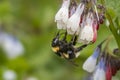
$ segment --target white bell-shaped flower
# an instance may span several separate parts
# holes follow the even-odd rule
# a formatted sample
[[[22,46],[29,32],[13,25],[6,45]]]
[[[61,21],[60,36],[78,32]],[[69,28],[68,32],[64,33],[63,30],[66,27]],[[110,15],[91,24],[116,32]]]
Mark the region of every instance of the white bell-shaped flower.
[[[83,65],[83,69],[89,72],[93,72],[95,70],[97,59],[92,56],[90,56],[85,62]]]
[[[85,61],[83,65],[83,69],[91,73],[92,71],[93,73],[96,67],[98,56],[100,55],[101,51],[101,44],[102,46],[101,42],[97,47],[92,55]]]
[[[80,36],[79,34],[78,42],[81,42],[86,44],[90,43],[93,39],[94,34],[93,29],[91,25],[87,25],[83,27],[82,27],[80,31]]]
[[[3,74],[3,79],[6,80],[16,80],[17,75],[16,74],[13,70],[6,70]]]
[[[81,26],[80,34],[79,35],[78,42],[83,42],[81,43],[87,44],[93,41],[94,36],[93,25],[92,27],[93,22],[93,19],[91,14],[89,13],[86,19],[86,23],[85,24]]]
[[[82,3],[80,3],[75,12],[68,20],[67,25],[67,30],[68,34],[78,34],[80,30],[80,22],[81,16],[83,12],[84,8],[84,4]]]
[[[105,74],[106,76],[105,71],[105,64],[103,60],[101,60],[98,64],[97,68],[93,76],[93,80],[106,80],[106,77]]]
[[[17,57],[23,54],[24,50],[23,46],[20,42],[19,40],[18,40],[14,37],[10,35],[6,34],[4,34],[3,40],[4,40],[2,44],[2,47],[6,54],[9,59],[12,59]]]
[[[60,29],[66,29],[66,24],[68,20],[69,14],[69,10],[70,0],[63,0],[63,3],[60,9],[55,16],[55,22],[57,22],[57,28]]]
[[[93,80],[106,80],[105,73],[106,72],[102,69],[97,69],[95,73],[94,72]]]

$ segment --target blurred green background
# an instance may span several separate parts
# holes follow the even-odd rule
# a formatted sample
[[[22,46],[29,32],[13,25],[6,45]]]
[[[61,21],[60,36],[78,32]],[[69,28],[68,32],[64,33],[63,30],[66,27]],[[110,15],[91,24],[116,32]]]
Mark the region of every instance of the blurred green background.
[[[88,74],[82,69],[82,65],[89,55],[91,55],[97,45],[98,44],[108,36],[111,35],[109,28],[104,25],[104,24],[100,26],[100,28],[98,32],[98,36],[97,40],[94,44],[89,46],[81,52],[81,54],[78,58],[74,60],[76,64],[80,65],[77,67],[65,60],[60,58],[53,53],[51,49],[51,42],[54,37],[56,32],[57,32],[56,24],[54,21],[54,17],[56,13],[59,9],[61,5],[62,0],[0,0],[0,22],[2,27],[4,31],[15,36],[23,43],[25,50],[25,51],[24,55],[19,57],[15,59],[9,60],[5,55],[1,48],[0,51],[0,80],[3,80],[2,75],[3,77],[3,71],[6,69],[14,70],[17,74],[17,80],[26,80],[23,78],[30,76],[36,77],[39,80],[83,80],[83,78]],[[118,0],[106,0],[106,6],[110,8],[111,10],[111,15],[120,17],[120,1]],[[111,49],[117,46],[114,40],[111,44]]]

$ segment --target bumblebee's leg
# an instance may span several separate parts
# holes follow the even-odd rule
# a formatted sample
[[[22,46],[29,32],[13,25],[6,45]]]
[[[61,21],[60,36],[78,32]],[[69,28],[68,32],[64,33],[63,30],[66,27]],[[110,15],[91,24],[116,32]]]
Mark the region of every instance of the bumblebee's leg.
[[[87,47],[87,44],[85,44],[77,48],[75,48],[75,57],[78,57],[80,55],[80,51],[84,48]]]
[[[69,55],[69,59],[74,59],[75,57],[74,51],[72,50],[68,50],[67,53]]]
[[[76,53],[80,51],[84,48],[87,47],[87,44],[85,44],[77,48],[76,49],[75,51]]]
[[[66,41],[67,33],[67,31],[66,31],[64,36],[62,40],[65,41]]]
[[[72,43],[72,45],[76,45],[77,41],[77,37],[78,36],[74,35],[73,36],[70,43]]]
[[[55,38],[59,39],[60,37],[60,35],[65,34],[62,40],[62,41],[66,41],[67,34],[67,30],[65,33],[60,33],[60,31],[58,31]]]
[[[60,36],[60,31],[58,31],[56,35],[56,38],[59,38]]]

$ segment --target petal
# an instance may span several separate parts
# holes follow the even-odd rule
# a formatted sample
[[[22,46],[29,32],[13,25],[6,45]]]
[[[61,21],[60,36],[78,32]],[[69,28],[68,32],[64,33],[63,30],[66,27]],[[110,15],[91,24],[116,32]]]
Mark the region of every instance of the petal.
[[[106,69],[106,80],[111,80],[112,78],[112,73],[111,68],[109,63],[105,66],[107,66]]]
[[[94,34],[92,42],[94,43],[96,41],[97,37],[97,31],[95,27],[93,27],[93,30]]]
[[[96,66],[97,59],[96,59],[91,56],[85,61],[85,63],[83,65],[83,69],[89,72],[93,72],[95,70]]]
[[[76,33],[80,32],[77,30],[81,27],[79,25],[80,21],[81,13],[82,15],[84,8],[84,6],[81,2],[77,9],[75,13],[68,19],[67,25],[67,29],[71,29],[72,32]]]
[[[97,69],[94,74],[93,76],[93,80],[106,80],[105,73],[106,72],[102,69],[98,68]]]
[[[60,9],[55,16],[55,22],[57,22],[59,20],[63,21],[65,24],[67,22],[69,14],[68,16],[68,8],[60,8]]]
[[[87,44],[91,42],[93,40],[94,34],[92,27],[93,26],[87,25],[83,27],[82,27],[79,35],[78,42],[81,42]]]

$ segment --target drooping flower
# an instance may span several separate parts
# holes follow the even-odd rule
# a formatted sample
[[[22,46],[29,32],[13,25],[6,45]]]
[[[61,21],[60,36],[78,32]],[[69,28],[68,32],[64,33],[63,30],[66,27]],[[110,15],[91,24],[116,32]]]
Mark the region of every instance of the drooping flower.
[[[81,16],[83,12],[85,6],[84,3],[80,3],[75,12],[68,20],[67,25],[67,30],[68,34],[78,34],[80,30],[80,24],[79,26],[80,22]]]
[[[62,5],[60,9],[55,16],[55,22],[57,22],[57,28],[60,29],[66,29],[66,24],[68,20],[69,14],[69,10],[70,0],[63,0],[63,1]]]
[[[91,42],[92,42],[92,41],[94,37],[93,24],[92,26],[93,22],[93,15],[90,11],[90,13],[88,13],[86,20],[86,21],[81,27],[80,34],[79,35],[78,42],[81,42],[87,44]]]
[[[86,44],[89,44],[91,41],[92,43],[96,41],[97,35],[97,30],[99,27],[99,23],[98,25],[97,20],[96,22],[94,16],[93,12],[88,12],[88,14],[85,20],[84,19],[84,23],[81,24],[81,29],[79,35],[78,42]]]
[[[69,12],[69,17],[71,17],[75,12],[77,8],[77,4],[76,1],[72,1],[70,5]]]
[[[101,46],[103,42],[99,44],[92,55],[85,61],[83,65],[83,69],[91,73],[92,72],[95,70],[97,62],[98,56],[100,55],[101,51]]]
[[[99,62],[95,72],[93,76],[93,80],[106,80],[105,71],[105,63],[103,59],[101,59],[100,62]]]
[[[111,80],[112,78],[112,73],[111,66],[109,62],[107,62],[106,65],[106,80]]]
[[[106,71],[105,69],[106,73],[106,80],[112,80],[112,76],[116,76],[115,75],[120,68],[120,64],[119,66],[120,62],[120,59],[108,53],[105,53],[108,55],[104,58],[106,58]]]

